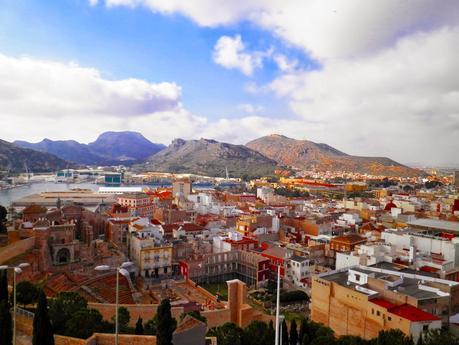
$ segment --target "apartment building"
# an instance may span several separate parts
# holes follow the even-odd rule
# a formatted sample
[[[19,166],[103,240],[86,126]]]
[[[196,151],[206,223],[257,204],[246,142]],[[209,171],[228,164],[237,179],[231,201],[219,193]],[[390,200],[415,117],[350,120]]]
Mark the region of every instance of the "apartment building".
[[[311,317],[313,321],[322,323],[332,328],[338,336],[345,335],[354,335],[369,339],[376,337],[380,331],[398,328],[408,335],[414,336],[415,343],[422,331],[441,328],[443,322],[448,322],[449,316],[459,311],[459,283],[430,277],[430,276],[365,266],[357,266],[350,268],[321,274],[313,278],[311,293]]]

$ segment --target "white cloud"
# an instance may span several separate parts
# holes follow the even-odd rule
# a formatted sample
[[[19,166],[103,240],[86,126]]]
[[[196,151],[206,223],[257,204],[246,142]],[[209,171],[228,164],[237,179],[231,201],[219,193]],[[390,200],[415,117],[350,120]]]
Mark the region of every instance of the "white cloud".
[[[250,53],[246,51],[245,46],[239,34],[234,37],[224,36],[220,37],[215,45],[213,55],[214,62],[228,69],[237,69],[246,75],[249,76],[253,74],[254,70],[261,67],[263,58],[266,54],[262,52],[252,52]]]
[[[298,64],[298,60],[295,59],[291,60],[285,55],[283,54],[274,54],[273,59],[276,63],[280,71],[285,72],[292,72],[297,68]]]
[[[243,20],[247,20],[273,32],[287,41],[300,47],[319,59],[350,57],[373,52],[393,44],[398,37],[419,30],[431,30],[446,25],[454,25],[459,20],[459,3],[455,0],[401,0],[346,0],[283,0],[235,0],[231,1],[221,0],[105,0],[106,6],[142,6],[163,14],[179,13],[188,17],[200,25],[205,26],[227,25]]]
[[[21,138],[39,140],[45,137],[51,137],[55,139],[76,138],[88,141],[105,129],[141,128],[135,124],[141,123],[147,131],[154,131],[155,124],[164,125],[167,119],[173,124],[179,119],[182,124],[193,122],[199,123],[203,120],[187,114],[180,102],[181,88],[173,83],[151,83],[138,79],[109,80],[103,77],[97,69],[82,67],[74,63],[65,63],[35,59],[27,57],[16,58],[0,54],[0,137],[9,140]],[[181,125],[175,124],[176,130],[180,132]],[[150,118],[151,122],[148,127],[145,118]]]
[[[317,124],[314,136],[318,138],[327,138],[328,143],[350,153],[386,155],[407,162],[415,160],[434,163],[449,162],[457,159],[459,131],[459,80],[454,72],[459,70],[459,28],[445,28],[429,33],[421,33],[402,38],[392,48],[384,50],[377,54],[356,59],[339,59],[329,62],[320,70],[298,72],[284,75],[271,83],[270,87],[275,93],[288,99],[294,112],[306,120]]]
[[[264,107],[261,105],[255,105],[247,103],[246,103],[238,105],[238,108],[248,114],[252,114],[259,113],[263,111],[264,111]]]
[[[89,4],[92,6],[96,6],[98,4],[98,0],[89,0]]]

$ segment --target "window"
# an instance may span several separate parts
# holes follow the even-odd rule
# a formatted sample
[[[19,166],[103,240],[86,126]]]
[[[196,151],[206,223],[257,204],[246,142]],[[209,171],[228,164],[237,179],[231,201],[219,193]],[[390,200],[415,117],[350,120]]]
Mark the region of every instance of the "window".
[[[392,319],[389,315],[388,317],[388,321],[391,321]]]
[[[429,330],[429,326],[430,325],[426,324],[424,325],[423,326],[423,332],[425,332]]]
[[[374,309],[372,307],[372,311],[371,311],[374,316]]]
[[[360,275],[356,274],[355,277],[356,281],[360,281]]]
[[[380,311],[377,311],[377,316],[380,316]]]

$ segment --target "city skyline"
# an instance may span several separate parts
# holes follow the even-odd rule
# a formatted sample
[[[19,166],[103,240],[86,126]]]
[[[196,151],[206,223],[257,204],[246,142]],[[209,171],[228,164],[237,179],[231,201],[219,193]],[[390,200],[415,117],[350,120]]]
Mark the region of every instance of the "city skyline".
[[[459,132],[458,80],[454,75],[459,37],[459,7],[456,2],[408,1],[401,4],[395,1],[366,4],[360,0],[342,4],[332,1],[323,6],[314,1],[304,2],[290,1],[279,4],[274,1],[260,1],[220,3],[209,1],[106,1],[66,0],[57,4],[47,1],[24,2],[7,0],[0,10],[0,79],[1,138],[10,141],[21,139],[36,142],[46,137],[55,140],[73,139],[86,143],[93,141],[104,130],[137,130],[151,141],[167,144],[174,138],[196,139],[202,137],[239,144],[272,133],[328,144],[350,154],[389,157],[401,162],[431,165],[457,165],[457,139]]]

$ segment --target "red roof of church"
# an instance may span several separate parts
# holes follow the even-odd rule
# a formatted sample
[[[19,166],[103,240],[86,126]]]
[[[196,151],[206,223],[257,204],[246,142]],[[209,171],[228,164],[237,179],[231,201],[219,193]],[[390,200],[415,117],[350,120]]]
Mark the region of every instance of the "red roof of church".
[[[392,202],[387,203],[384,209],[385,211],[389,211],[393,208],[397,208],[397,205],[391,201]]]

